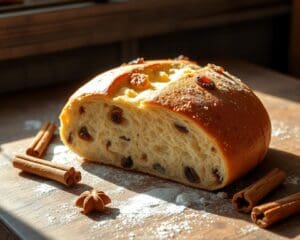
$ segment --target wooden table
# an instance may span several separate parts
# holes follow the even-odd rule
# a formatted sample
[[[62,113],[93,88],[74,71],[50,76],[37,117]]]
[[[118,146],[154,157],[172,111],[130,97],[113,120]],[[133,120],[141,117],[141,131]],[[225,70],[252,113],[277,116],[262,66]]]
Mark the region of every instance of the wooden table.
[[[145,175],[130,173],[110,167],[88,163],[82,163],[77,156],[69,152],[56,137],[48,150],[46,158],[54,161],[73,165],[83,173],[82,183],[73,188],[66,188],[56,183],[22,173],[11,167],[10,158],[16,152],[23,151],[44,120],[56,120],[60,110],[69,95],[77,86],[64,86],[31,92],[2,96],[0,102],[1,115],[0,124],[1,128],[0,141],[1,145],[0,160],[0,218],[4,225],[0,229],[0,239],[42,239],[46,238],[63,239],[224,239],[300,239],[300,217],[296,216],[274,226],[268,230],[263,230],[251,223],[249,215],[235,212],[231,207],[230,200],[233,193],[249,184],[273,167],[279,167],[287,171],[288,177],[284,184],[270,195],[265,201],[272,200],[300,190],[300,82],[293,78],[246,63],[235,61],[224,60],[219,62],[227,69],[241,78],[253,88],[268,110],[273,126],[271,146],[265,161],[247,176],[221,191],[212,193],[193,189]],[[83,215],[74,205],[75,198],[83,191],[94,187],[105,191],[114,200],[110,207],[111,213],[106,215],[100,214]]]

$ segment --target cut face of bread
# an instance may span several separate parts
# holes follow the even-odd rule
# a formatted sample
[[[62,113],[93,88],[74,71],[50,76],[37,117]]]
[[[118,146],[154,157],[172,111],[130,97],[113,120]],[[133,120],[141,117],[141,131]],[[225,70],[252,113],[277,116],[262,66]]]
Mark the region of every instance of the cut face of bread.
[[[269,140],[268,136],[270,129],[268,117],[262,105],[251,91],[242,83],[234,77],[216,72],[215,66],[210,66],[203,68],[191,62],[185,61],[157,61],[134,65],[121,67],[100,75],[77,91],[70,99],[62,111],[60,132],[63,142],[72,150],[87,160],[96,161],[130,170],[140,171],[196,187],[211,190],[221,188],[253,167],[262,159],[265,154]],[[235,113],[239,109],[233,106],[240,100],[249,102],[249,108],[262,116],[262,121],[250,127],[245,115],[245,109]],[[223,122],[238,117],[241,113],[241,126],[237,126],[233,130],[233,124]],[[235,139],[238,129],[244,140]],[[226,144],[240,144],[237,146],[226,146]],[[247,133],[255,128],[256,133]],[[248,155],[242,152],[247,148]],[[232,169],[235,165],[239,170]],[[230,94],[233,97],[230,104]],[[203,81],[203,76],[208,79]],[[222,114],[226,114],[223,120]],[[241,157],[245,159],[235,160]],[[222,129],[212,129],[217,127]],[[246,126],[247,131],[243,130]],[[231,158],[233,154],[237,155]]]

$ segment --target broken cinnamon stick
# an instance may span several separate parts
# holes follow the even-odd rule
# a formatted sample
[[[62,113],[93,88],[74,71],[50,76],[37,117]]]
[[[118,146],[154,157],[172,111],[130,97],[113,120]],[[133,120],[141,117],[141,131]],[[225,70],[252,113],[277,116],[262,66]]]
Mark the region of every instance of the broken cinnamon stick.
[[[39,157],[43,156],[43,155],[53,136],[56,129],[56,125],[55,124],[50,122],[46,122],[37,134],[33,140],[33,141],[26,151],[27,154],[32,156]]]
[[[285,172],[276,168],[272,170],[271,170],[268,174],[253,184],[242,190],[234,195],[232,201],[233,206],[239,211],[246,212],[246,213],[251,212],[252,208],[264,197],[270,192],[283,182],[286,176]]]
[[[297,193],[289,196],[275,201],[258,206],[254,207],[252,210],[251,215],[252,221],[262,228],[266,228],[277,222],[286,218],[290,216],[295,215],[300,213],[300,192]]]
[[[74,167],[67,166],[60,164],[55,163],[42,159],[30,156],[23,154],[17,154],[14,158],[12,162],[14,167],[30,173],[56,181],[62,183],[67,186],[71,186],[77,183],[81,180],[81,175],[79,171],[75,171]]]

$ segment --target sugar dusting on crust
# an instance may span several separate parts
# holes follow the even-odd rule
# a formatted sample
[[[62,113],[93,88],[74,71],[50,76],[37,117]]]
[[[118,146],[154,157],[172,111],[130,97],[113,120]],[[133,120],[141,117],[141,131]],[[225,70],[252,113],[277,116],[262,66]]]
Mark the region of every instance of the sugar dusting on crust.
[[[244,84],[241,80],[234,76],[230,74],[226,71],[221,72],[215,71],[213,66],[216,66],[214,65],[210,64],[204,69],[206,74],[216,81],[217,81],[217,88],[223,91],[232,91],[233,89],[236,91],[238,91],[251,92],[250,88]]]

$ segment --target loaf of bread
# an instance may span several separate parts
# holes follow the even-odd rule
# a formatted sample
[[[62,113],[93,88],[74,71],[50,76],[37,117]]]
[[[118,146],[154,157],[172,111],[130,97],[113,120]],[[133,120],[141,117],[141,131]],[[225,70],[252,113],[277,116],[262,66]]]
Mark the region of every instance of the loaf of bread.
[[[202,67],[191,61],[185,59],[145,61],[139,58],[137,61],[115,68],[97,76],[83,86],[72,95],[62,111],[60,117],[61,124],[60,133],[62,141],[73,151],[85,159],[158,176],[195,187],[210,190],[219,189],[244,175],[262,161],[267,151],[270,140],[271,127],[269,117],[263,105],[249,87],[220,67],[212,64]]]

